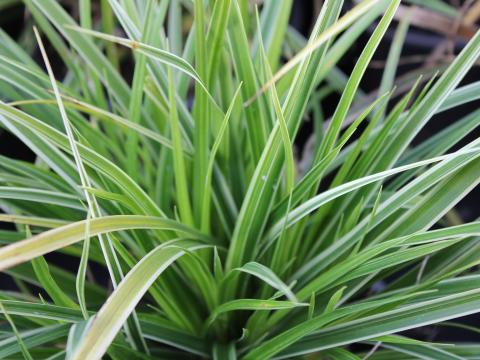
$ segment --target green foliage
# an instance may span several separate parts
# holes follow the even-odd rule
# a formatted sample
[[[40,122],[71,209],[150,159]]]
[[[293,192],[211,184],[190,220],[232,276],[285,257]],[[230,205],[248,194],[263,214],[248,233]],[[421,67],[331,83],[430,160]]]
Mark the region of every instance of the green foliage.
[[[16,281],[17,291],[0,290],[0,358],[99,359],[172,359],[195,358],[232,359],[308,358],[308,353],[323,359],[407,359],[461,359],[479,355],[479,344],[448,345],[393,335],[406,330],[433,324],[453,325],[445,321],[480,311],[480,222],[462,223],[454,208],[480,181],[480,139],[466,138],[480,123],[480,113],[475,110],[416,147],[411,143],[436,113],[478,99],[479,83],[456,88],[480,56],[480,32],[446,67],[404,84],[402,97],[397,97],[399,55],[410,23],[407,17],[396,30],[376,99],[364,95],[360,83],[399,6],[400,0],[364,0],[345,14],[342,1],[325,1],[308,40],[287,25],[293,1],[266,0],[260,8],[251,8],[247,0],[152,0],[138,1],[102,0],[99,8],[88,0],[78,0],[78,20],[67,13],[59,0],[24,0],[36,37],[36,44],[17,43],[0,31],[0,127],[23,142],[37,157],[33,164],[0,156],[0,221],[12,223],[15,229],[0,231],[0,270]],[[351,74],[345,76],[336,64],[369,25],[373,30]],[[295,141],[302,125],[312,115],[316,129],[300,163],[295,157]],[[323,97],[337,91],[340,99],[331,119],[323,119]],[[49,260],[50,252],[70,260],[79,271],[64,271]],[[104,268],[111,284],[108,290],[98,285],[90,267]],[[432,0],[427,7],[454,17],[456,10]],[[354,351],[348,345],[360,342],[377,348],[369,354]],[[120,65],[133,61],[130,86]],[[38,47],[44,64],[37,65],[31,58]],[[25,35],[31,37],[31,27],[24,28]]]

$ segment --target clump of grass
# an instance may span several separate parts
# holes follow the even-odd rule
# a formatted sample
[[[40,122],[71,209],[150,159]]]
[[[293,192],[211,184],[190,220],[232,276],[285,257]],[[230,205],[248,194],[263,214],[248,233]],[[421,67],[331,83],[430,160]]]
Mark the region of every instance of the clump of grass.
[[[474,140],[455,151],[451,150],[480,124],[480,112],[472,112],[418,146],[411,142],[436,113],[478,98],[479,83],[456,88],[480,54],[480,34],[475,35],[449,66],[408,84],[406,94],[394,90],[398,58],[408,25],[408,18],[397,28],[377,96],[369,102],[358,86],[401,1],[366,0],[344,14],[341,1],[325,1],[308,40],[287,25],[293,1],[266,1],[259,11],[244,0],[101,1],[101,18],[93,17],[91,0],[78,0],[79,24],[54,0],[23,0],[35,24],[34,35],[44,63],[38,65],[23,47],[0,32],[0,125],[19,139],[37,155],[34,165],[2,156],[0,163],[1,220],[15,224],[15,230],[1,231],[0,269],[15,279],[18,291],[0,291],[0,311],[3,315],[0,358],[98,359],[102,358],[177,359],[189,358],[242,359],[298,358],[314,353],[325,359],[465,358],[478,353],[480,344],[446,345],[394,334],[407,330],[475,313],[480,309],[479,245],[480,222],[452,222],[454,207],[480,180],[479,139]],[[371,24],[375,27],[351,74],[340,76],[336,63]],[[307,115],[311,116],[316,128],[308,159],[299,166],[292,146]],[[340,89],[341,97],[330,120],[322,118],[321,96]],[[43,257],[51,252],[74,263],[75,272],[62,269]],[[127,84],[119,66],[126,59],[133,58],[133,82]],[[89,270],[93,266],[107,272],[112,291],[98,284],[98,275]],[[61,61],[61,69],[51,65],[52,52],[44,51],[47,41]],[[352,343],[370,344],[374,351],[352,349]],[[186,28],[181,19],[194,19]]]

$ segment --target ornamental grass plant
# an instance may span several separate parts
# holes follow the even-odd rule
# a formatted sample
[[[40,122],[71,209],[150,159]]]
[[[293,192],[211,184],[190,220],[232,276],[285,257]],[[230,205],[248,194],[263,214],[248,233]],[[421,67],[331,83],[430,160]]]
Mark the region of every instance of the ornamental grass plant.
[[[420,336],[410,330],[434,324],[445,327],[468,327],[451,320],[480,312],[480,221],[464,222],[454,208],[480,181],[480,140],[470,136],[480,123],[480,110],[470,111],[422,142],[415,141],[423,128],[439,113],[480,98],[480,82],[459,84],[480,56],[480,33],[473,35],[456,57],[424,73],[398,80],[399,59],[411,16],[394,19],[399,6],[408,7],[413,1],[388,0],[324,1],[307,38],[288,24],[293,0],[267,0],[254,7],[248,0],[112,0],[90,1],[22,0],[29,18],[22,39],[15,41],[0,30],[0,126],[3,132],[17,138],[36,155],[34,163],[0,156],[0,221],[12,224],[0,233],[0,271],[15,283],[14,289],[0,288],[0,358],[9,359],[309,359],[479,359],[480,342],[445,343]],[[366,96],[359,86],[387,30],[395,33],[375,96]],[[342,74],[337,66],[352,45],[367,33],[368,38],[351,72]],[[307,123],[314,125],[309,146],[299,146],[299,133]],[[325,116],[324,98],[334,91],[340,95],[330,116]],[[467,329],[478,336],[479,330],[472,326]],[[425,1],[427,7],[442,2]],[[4,7],[19,1],[5,1]]]

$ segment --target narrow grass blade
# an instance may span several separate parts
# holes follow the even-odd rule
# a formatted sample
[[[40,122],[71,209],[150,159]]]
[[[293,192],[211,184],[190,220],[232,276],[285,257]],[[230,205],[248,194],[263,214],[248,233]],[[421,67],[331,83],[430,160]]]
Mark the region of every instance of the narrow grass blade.
[[[249,299],[237,299],[222,304],[218,306],[210,316],[207,322],[208,325],[214,322],[217,317],[222,314],[227,312],[243,310],[248,310],[255,311],[259,310],[266,311],[287,309],[304,306],[308,306],[308,304],[288,301],[269,300]]]
[[[289,287],[269,268],[259,263],[255,262],[249,262],[241,267],[233,270],[247,273],[252,275],[262,280],[274,288],[278,290],[284,294],[291,302],[299,302]]]
[[[16,338],[17,338],[18,344],[22,353],[23,357],[27,360],[33,360],[33,359],[23,341],[14,323],[9,314],[5,309],[2,301],[0,301],[0,311],[3,313],[11,327]]]
[[[0,269],[6,269],[20,263],[28,261],[36,257],[62,248],[80,241],[84,238],[87,221],[80,221],[39,234],[20,242],[0,248]],[[91,237],[106,233],[116,231],[132,229],[150,229],[173,230],[190,238],[208,242],[208,238],[197,231],[190,228],[175,221],[156,217],[128,215],[119,215],[96,218],[89,220],[90,232]]]
[[[172,70],[168,69],[169,86],[170,124],[172,138],[172,142],[174,150],[173,153],[173,162],[175,173],[175,179],[176,189],[178,193],[178,202],[177,204],[182,221],[188,225],[193,226],[194,223],[193,218],[193,214],[188,187],[187,176],[183,151],[182,141],[180,131],[176,104]]]
[[[185,254],[184,248],[191,252],[205,246],[194,242],[178,242],[168,246],[160,246],[153,250],[138,263],[127,275],[110,297],[108,301],[100,310],[77,347],[74,355],[71,359],[101,359],[103,355],[121,327],[142,297],[161,273],[180,257]]]

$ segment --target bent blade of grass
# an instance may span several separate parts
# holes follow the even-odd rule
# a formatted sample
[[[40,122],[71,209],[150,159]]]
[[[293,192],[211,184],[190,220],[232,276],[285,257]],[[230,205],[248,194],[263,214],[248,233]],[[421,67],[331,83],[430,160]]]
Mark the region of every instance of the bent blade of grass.
[[[268,267],[257,262],[249,262],[241,267],[233,270],[250,274],[262,280],[274,288],[281,292],[292,302],[298,303],[297,299],[289,287]]]
[[[14,175],[6,172],[0,172],[0,182],[7,184],[14,184],[20,187],[35,187],[40,186],[45,189],[50,190],[49,186],[44,183],[42,185],[41,181],[36,181],[30,178],[31,177]]]
[[[213,323],[219,315],[229,312],[234,311],[246,310],[257,311],[266,311],[288,309],[299,307],[304,307],[310,305],[306,303],[301,303],[289,301],[268,300],[254,299],[237,299],[222,304],[217,307],[210,316],[207,322],[207,326]]]
[[[101,359],[123,324],[152,284],[172,263],[185,254],[186,251],[194,251],[205,247],[206,245],[197,242],[189,241],[179,241],[166,246],[162,244],[153,250],[138,262],[126,276],[99,311],[81,341],[78,345],[72,360],[95,359]]]
[[[160,62],[173,67],[181,71],[189,76],[197,82],[208,93],[206,86],[200,76],[196,71],[194,67],[182,58],[168,51],[140,42],[123,38],[76,26],[68,25],[66,28],[88,35],[127,47],[139,53],[152,58]]]
[[[22,241],[0,248],[0,269],[4,270],[13,266],[30,260],[37,257],[73,244],[80,241],[84,238],[86,226],[86,220],[84,220],[44,232]],[[95,218],[89,220],[90,228],[90,235],[93,236],[110,232],[133,229],[149,229],[172,230],[190,238],[199,240],[209,243],[208,237],[193,229],[172,220],[156,217],[133,215],[118,215]]]
[[[68,25],[67,27],[81,33],[86,33],[93,36],[128,47],[140,54],[142,54],[152,59],[176,68],[189,76],[199,85],[204,92],[207,98],[207,103],[212,106],[212,108],[214,115],[223,117],[223,112],[208,89],[202,76],[198,74],[191,64],[182,58],[168,51],[136,41],[105,34],[95,31]],[[180,106],[184,103],[179,103],[179,109],[181,112],[182,116],[186,116],[191,117],[191,114],[186,110],[185,106]],[[168,88],[168,82],[165,82],[165,88]]]

